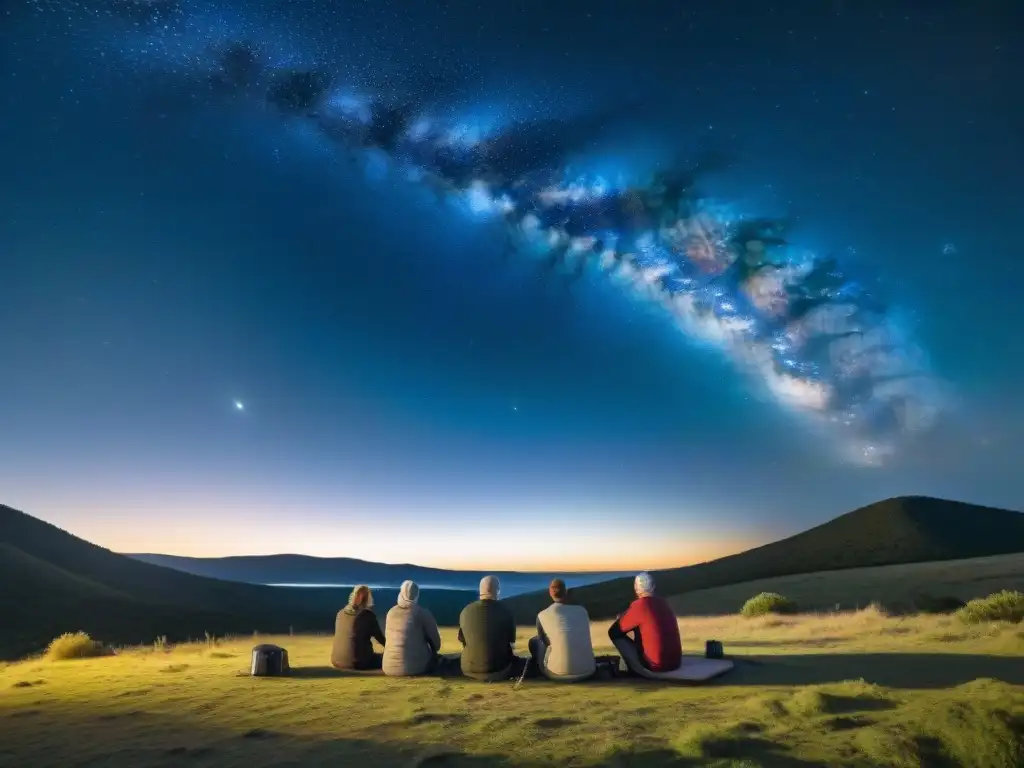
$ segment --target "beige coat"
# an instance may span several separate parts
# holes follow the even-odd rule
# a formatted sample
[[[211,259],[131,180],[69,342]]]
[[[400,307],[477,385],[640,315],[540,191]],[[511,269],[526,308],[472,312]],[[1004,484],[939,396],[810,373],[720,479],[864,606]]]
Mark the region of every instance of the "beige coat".
[[[440,651],[441,641],[437,624],[431,612],[415,603],[397,605],[389,610],[385,622],[385,634],[386,642],[383,657],[383,671],[385,675],[396,676],[408,676],[425,674],[434,656]]]
[[[568,681],[585,679],[595,673],[596,665],[590,631],[589,616],[584,606],[554,603],[537,616],[537,631],[542,638],[546,638],[548,644],[543,661],[542,671],[550,678]]]

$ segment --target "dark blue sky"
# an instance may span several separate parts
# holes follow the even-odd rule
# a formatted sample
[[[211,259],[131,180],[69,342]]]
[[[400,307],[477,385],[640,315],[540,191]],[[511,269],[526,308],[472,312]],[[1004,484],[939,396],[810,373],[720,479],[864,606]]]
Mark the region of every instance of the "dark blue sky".
[[[0,28],[0,485],[2,500],[113,549],[215,554],[293,551],[456,566],[603,568],[664,566],[710,557],[805,528],[863,503],[907,492],[1020,508],[1022,495],[1024,357],[1020,212],[1024,209],[1024,112],[1017,73],[1024,71],[1024,9],[1016,2],[567,2],[298,2],[209,11],[209,40],[263,36],[289,54],[331,60],[342,78],[382,92],[399,87],[478,114],[562,115],[574,110],[613,110],[605,136],[578,160],[611,171],[652,167],[677,151],[722,150],[735,167],[710,181],[714,193],[748,211],[792,212],[800,246],[841,254],[848,267],[878,282],[949,393],[942,428],[880,469],[846,465],[815,435],[758,393],[728,359],[687,339],[667,317],[596,278],[569,287],[517,258],[503,259],[501,231],[438,204],[413,183],[356,168],[300,126],[222,105],[188,106],[179,76],[155,72],[167,58],[90,1],[10,4]]]

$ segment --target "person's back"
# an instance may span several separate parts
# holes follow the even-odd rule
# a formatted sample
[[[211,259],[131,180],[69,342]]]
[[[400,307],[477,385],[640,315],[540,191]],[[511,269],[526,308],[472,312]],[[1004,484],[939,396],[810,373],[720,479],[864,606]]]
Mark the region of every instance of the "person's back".
[[[644,665],[653,672],[673,671],[679,668],[682,659],[681,644],[677,618],[667,601],[658,595],[646,594],[633,601],[627,610],[617,621],[619,628],[626,633],[636,631],[637,643]]]
[[[386,643],[382,663],[384,674],[391,676],[408,676],[424,674],[434,669],[441,644],[437,623],[430,611],[417,604],[420,589],[412,581],[406,581],[401,587],[398,602],[387,614],[385,624]]]
[[[593,675],[596,670],[596,664],[591,637],[589,615],[583,606],[555,602],[537,616],[537,625],[546,645],[542,662],[542,671],[550,677],[571,680],[585,679]]]
[[[459,639],[464,647],[460,661],[463,674],[469,677],[491,678],[511,669],[515,660],[512,648],[515,641],[516,628],[512,612],[497,600],[497,579],[488,577],[481,581],[481,599],[465,607],[459,617]]]
[[[331,664],[338,669],[368,670],[381,668],[381,654],[374,652],[372,644],[373,639],[385,647],[385,638],[375,614],[371,609],[372,601],[369,588],[362,585],[353,590],[349,603],[337,615],[331,657]]]

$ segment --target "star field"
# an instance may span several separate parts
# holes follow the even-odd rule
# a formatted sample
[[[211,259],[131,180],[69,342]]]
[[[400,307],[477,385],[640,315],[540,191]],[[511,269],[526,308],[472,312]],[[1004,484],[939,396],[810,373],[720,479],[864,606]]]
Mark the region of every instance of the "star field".
[[[1018,3],[809,2],[584,3],[110,3],[40,0],[5,8],[0,31],[0,274],[5,296],[0,309],[0,481],[7,502],[113,549],[202,555],[292,551],[466,567],[655,567],[704,559],[807,527],[863,503],[902,493],[930,494],[1007,507],[1020,507],[1024,369],[1018,337],[1022,323],[1019,210],[1024,118],[1016,73],[1024,70],[1024,14]],[[836,257],[847,272],[886,300],[887,314],[941,389],[942,419],[882,467],[855,466],[827,449],[834,443],[772,400],[718,348],[697,343],[666,313],[596,273],[569,285],[505,249],[502,226],[468,216],[380,158],[354,160],[306,118],[279,117],[248,91],[210,81],[226,46],[241,40],[257,43],[273,70],[320,68],[355,95],[417,104],[449,121],[497,130],[519,119],[564,121],[599,113],[600,127],[560,155],[573,173],[642,179],[678,154],[721,153],[729,166],[702,183],[708,196],[742,212],[788,219],[796,251]],[[549,530],[552,541],[523,551],[520,535],[483,536],[471,527],[485,509],[499,530]],[[619,536],[624,517],[643,523],[634,538]],[[268,536],[266,522],[283,517],[288,524]]]

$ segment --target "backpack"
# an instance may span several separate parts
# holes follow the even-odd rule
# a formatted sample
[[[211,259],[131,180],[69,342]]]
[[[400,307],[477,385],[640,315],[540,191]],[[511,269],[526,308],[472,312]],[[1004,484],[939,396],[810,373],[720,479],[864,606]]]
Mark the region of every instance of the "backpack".
[[[287,650],[278,646],[270,644],[262,644],[254,647],[252,651],[251,676],[281,676],[288,675],[290,671]]]

